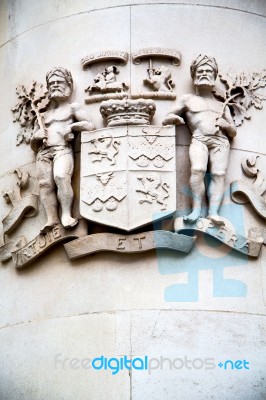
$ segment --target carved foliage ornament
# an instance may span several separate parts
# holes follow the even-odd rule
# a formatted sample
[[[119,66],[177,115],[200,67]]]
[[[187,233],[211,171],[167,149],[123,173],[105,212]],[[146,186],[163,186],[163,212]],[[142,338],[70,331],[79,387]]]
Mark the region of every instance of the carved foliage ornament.
[[[16,89],[16,91],[19,101],[16,105],[12,110],[14,114],[14,122],[19,121],[21,128],[21,130],[17,136],[17,146],[23,142],[30,143],[31,138],[33,134],[37,127],[43,127],[42,113],[46,110],[49,103],[48,93],[46,89],[40,84],[33,80],[27,87],[23,85],[19,85]]]
[[[229,107],[232,114],[235,125],[238,126],[242,125],[245,119],[249,119],[250,115],[247,110],[252,106],[258,109],[263,109],[262,101],[266,99],[266,96],[257,92],[257,90],[266,86],[266,70],[264,70],[260,73],[257,72],[250,74],[243,72],[238,75],[231,72],[219,75],[220,79],[224,86],[224,89],[215,89],[213,94],[223,101],[223,109],[221,112],[221,116],[226,106]]]

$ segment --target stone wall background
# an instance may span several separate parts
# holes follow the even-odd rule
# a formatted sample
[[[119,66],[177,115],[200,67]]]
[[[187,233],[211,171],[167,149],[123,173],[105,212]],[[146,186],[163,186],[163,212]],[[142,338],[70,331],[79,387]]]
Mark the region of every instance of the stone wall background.
[[[17,273],[9,261],[0,267],[0,365],[0,398],[6,400],[67,399],[164,400],[187,399],[258,400],[266,397],[265,372],[265,247],[257,260],[246,259],[213,242],[200,238],[191,254],[186,256],[167,253],[152,252],[141,255],[107,254],[103,253],[70,262],[62,246],[52,249],[29,268]],[[177,95],[193,91],[189,71],[190,61],[202,52],[215,56],[222,71],[231,67],[238,71],[260,71],[266,68],[265,1],[152,1],[62,1],[2,0],[0,7],[0,73],[2,100],[0,110],[0,191],[9,186],[13,169],[22,166],[31,173],[34,186],[34,155],[27,145],[15,146],[18,124],[13,124],[11,109],[16,103],[15,87],[32,79],[45,83],[45,73],[54,66],[64,66],[72,71],[75,84],[73,99],[83,104],[98,129],[104,127],[98,105],[84,105],[84,90],[93,80],[91,70],[82,70],[80,59],[95,51],[119,49],[130,53],[138,49],[157,46],[178,49],[182,55],[181,66],[172,68]],[[109,371],[96,371],[55,366],[55,357],[58,353],[64,358],[91,358],[102,355],[112,357],[127,356],[214,358],[217,362],[228,359],[249,359],[251,370],[225,371],[218,368],[209,371],[188,369],[155,371],[150,375],[142,371],[122,371],[115,376]],[[266,226],[249,205],[240,206],[231,202],[228,190],[230,181],[244,177],[240,163],[242,157],[253,154],[260,155],[260,167],[266,171],[265,127],[266,123],[265,103],[263,111],[251,109],[251,121],[245,121],[232,145],[227,181],[227,190],[223,205],[224,213],[236,218],[246,234],[251,226]],[[189,205],[183,189],[188,184],[189,168],[188,157],[189,131],[185,128],[177,130],[177,170],[180,185],[177,206],[181,210]],[[121,69],[119,79],[128,81],[134,90],[142,88],[142,80],[146,75],[146,60],[138,67],[130,62]],[[41,210],[37,218],[25,220],[15,234],[26,233],[28,241],[38,234],[43,215]],[[157,101],[156,124],[160,125],[164,115],[174,106],[172,101]],[[178,294],[186,287],[179,301],[166,301],[169,286],[187,284],[173,288]],[[222,291],[224,279],[232,279],[231,296]],[[0,206],[2,218],[7,214],[9,207],[1,197]],[[79,148],[77,143],[75,156],[79,158]]]

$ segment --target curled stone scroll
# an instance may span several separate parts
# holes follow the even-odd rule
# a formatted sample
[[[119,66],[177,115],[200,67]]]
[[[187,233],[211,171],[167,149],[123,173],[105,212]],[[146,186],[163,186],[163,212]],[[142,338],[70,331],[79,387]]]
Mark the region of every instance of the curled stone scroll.
[[[103,94],[97,94],[89,96],[86,98],[85,99],[85,103],[87,104],[98,103],[96,102],[101,103],[102,101],[106,101],[112,99],[117,99],[121,100],[128,97],[127,93],[126,92],[122,92],[120,93],[115,93],[107,94],[109,93]]]
[[[0,261],[3,262],[7,261],[12,258],[12,252],[15,252],[26,245],[26,237],[25,239],[24,235],[13,240],[7,241],[4,245],[0,247]]]
[[[89,254],[103,251],[107,251],[123,253],[134,253],[145,252],[154,249],[170,249],[187,253],[191,250],[195,242],[195,238],[188,236],[167,231],[162,231],[152,231],[136,234],[127,235],[107,233],[102,233],[90,235],[84,237],[70,242],[64,245],[66,251],[70,259],[76,259],[85,256]]]
[[[247,176],[256,178],[255,182],[245,181],[241,180],[233,181],[230,186],[231,196],[234,202],[241,204],[246,204],[244,203],[250,202],[255,210],[262,218],[266,219],[266,200],[263,196],[266,191],[266,179],[262,172],[256,167],[256,162],[257,156],[255,157],[251,157],[247,159],[243,158],[241,161],[242,168]]]
[[[6,235],[16,228],[24,217],[32,217],[36,215],[38,210],[38,195],[34,194],[29,194],[22,197],[21,194],[21,188],[28,188],[29,176],[27,172],[16,169],[13,173],[17,175],[18,180],[17,184],[10,190],[4,193],[4,197],[7,203],[12,203],[12,208],[8,214],[2,221],[3,225],[3,230]]]
[[[3,220],[3,225],[4,233],[8,233],[15,229],[15,228],[20,222],[23,218],[24,217],[30,217],[36,215],[38,207],[38,196],[33,194],[21,198],[21,199],[17,204],[13,204],[13,208],[10,212]]]
[[[251,227],[249,230],[248,235],[251,238],[257,240],[255,239],[262,238],[263,240],[263,244],[266,245],[266,228],[255,227]]]
[[[129,53],[121,51],[114,50],[110,51],[103,51],[96,53],[89,54],[88,56],[84,57],[81,61],[83,68],[85,68],[90,65],[97,62],[100,62],[112,60],[116,60],[121,62],[124,64],[126,64],[128,60],[128,54]]]
[[[175,219],[175,230],[177,233],[182,232],[191,232],[195,231],[202,232],[211,236],[235,250],[241,253],[251,257],[258,257],[260,253],[263,242],[263,238],[261,237],[254,238],[250,237],[247,238],[237,233],[225,225],[215,225],[210,219],[200,218],[194,222],[188,222],[183,220],[183,217],[178,217],[180,218]]]
[[[141,59],[151,57],[166,57],[172,59],[172,63],[175,67],[176,66],[180,65],[181,60],[181,56],[180,52],[174,49],[158,48],[147,48],[136,51],[132,55],[132,60],[134,64],[139,64],[141,63]]]
[[[80,220],[78,225],[74,229],[70,230],[65,228],[59,224],[53,227],[51,231],[44,233],[40,234],[28,243],[18,250],[12,253],[12,257],[16,268],[19,269],[26,267],[29,264],[34,261],[50,248],[62,241],[75,238],[86,235],[87,231],[87,225],[84,220]]]
[[[169,100],[175,100],[176,98],[176,94],[171,92],[164,92],[160,91],[156,92],[151,92],[139,91],[141,92],[133,93],[132,92],[131,98],[134,99],[141,99],[139,98],[148,99]]]

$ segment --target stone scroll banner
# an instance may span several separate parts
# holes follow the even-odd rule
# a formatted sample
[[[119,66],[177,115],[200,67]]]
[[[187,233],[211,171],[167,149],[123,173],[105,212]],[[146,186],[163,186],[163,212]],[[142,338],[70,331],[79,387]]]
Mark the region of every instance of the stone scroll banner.
[[[251,227],[249,230],[248,236],[253,239],[262,238],[263,240],[263,244],[266,245],[266,228],[256,227]]]
[[[246,202],[250,202],[256,211],[262,218],[266,219],[266,200],[262,196],[262,191],[252,183],[240,180],[236,181],[233,181],[230,186],[231,196],[236,203],[245,204]]]
[[[134,253],[145,252],[154,249],[169,249],[188,253],[193,248],[195,241],[195,237],[193,237],[161,230],[162,231],[151,231],[138,234],[123,235],[119,234],[107,233],[92,234],[70,242],[64,245],[67,254],[70,259],[75,259],[86,256],[86,255],[98,252],[107,251],[123,253]]]
[[[99,61],[104,62],[112,60],[120,61],[121,63],[125,65],[127,63],[128,59],[128,53],[123,51],[116,50],[112,50],[110,51],[103,51],[95,53],[90,54],[83,58],[81,61],[83,68],[85,68]]]
[[[23,236],[10,240],[0,247],[0,261],[3,262],[7,261],[12,258],[12,253],[17,251],[21,248],[25,246],[27,242],[25,237]]]
[[[180,52],[174,49],[156,48],[144,48],[132,53],[132,60],[134,64],[140,64],[142,59],[146,58],[155,57],[164,57],[172,59],[172,63],[175,67],[176,66],[180,65],[181,60],[181,56]]]
[[[61,225],[57,225],[50,231],[44,234],[40,234],[24,246],[17,251],[12,252],[12,257],[16,268],[20,269],[25,267],[34,261],[49,249],[58,243],[66,240],[73,239],[83,236],[87,234],[87,225],[85,221],[80,220],[78,226],[73,229],[66,229]]]
[[[31,194],[20,199],[20,200],[16,205],[10,212],[2,221],[3,225],[3,229],[5,234],[9,233],[16,228],[16,227],[24,217],[31,217],[36,215],[38,208],[38,197],[37,195]]]
[[[247,238],[237,233],[225,225],[215,225],[211,220],[203,218],[199,218],[196,222],[188,222],[184,221],[182,217],[175,219],[175,232],[193,233],[195,231],[204,233],[216,239],[230,247],[236,251],[251,257],[258,257],[260,253],[263,242],[263,237],[251,238],[252,237]]]

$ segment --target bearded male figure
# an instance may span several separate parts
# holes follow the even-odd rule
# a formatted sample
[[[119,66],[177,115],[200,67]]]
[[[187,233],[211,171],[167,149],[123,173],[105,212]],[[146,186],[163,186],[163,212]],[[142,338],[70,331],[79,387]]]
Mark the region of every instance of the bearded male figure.
[[[48,93],[50,99],[50,103],[46,112],[43,118],[43,126],[31,137],[31,148],[37,153],[36,166],[37,177],[40,189],[40,199],[46,214],[47,220],[41,231],[43,233],[50,230],[61,221],[62,225],[66,228],[72,228],[78,223],[77,219],[72,217],[71,212],[73,200],[73,193],[71,182],[74,165],[74,157],[71,142],[74,138],[74,131],[87,131],[95,129],[92,122],[88,120],[84,111],[78,103],[68,103],[73,90],[73,79],[70,71],[61,67],[56,67],[47,73],[46,78]],[[58,201],[61,207],[61,214],[59,219],[58,205]]]
[[[223,198],[225,186],[225,176],[228,164],[230,148],[229,138],[233,138],[236,134],[236,129],[228,107],[223,107],[223,103],[217,100],[213,95],[213,90],[218,71],[218,67],[215,59],[204,55],[199,55],[192,63],[190,69],[191,75],[195,88],[196,94],[189,94],[181,96],[178,100],[175,109],[167,115],[163,122],[163,125],[173,124],[178,125],[186,123],[192,135],[192,139],[189,151],[191,170],[190,185],[192,193],[192,213],[183,219],[192,222],[196,221],[201,216],[203,195],[205,194],[205,188],[204,179],[208,165],[211,178],[208,190],[208,218],[217,224],[223,224],[222,220],[217,214]]]

